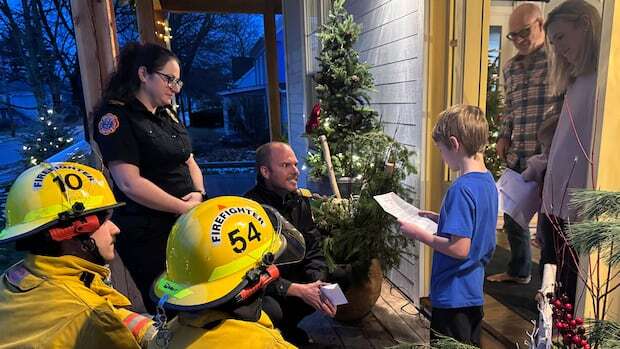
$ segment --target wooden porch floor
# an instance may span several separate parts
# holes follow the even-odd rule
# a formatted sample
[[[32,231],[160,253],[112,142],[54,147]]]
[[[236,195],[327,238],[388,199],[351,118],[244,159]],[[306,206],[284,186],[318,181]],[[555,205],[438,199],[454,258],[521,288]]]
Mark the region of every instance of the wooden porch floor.
[[[317,312],[305,319],[300,326],[310,335],[314,343],[301,349],[335,348],[377,349],[398,346],[403,349],[416,347],[413,345],[420,345],[424,348],[429,348],[429,331],[430,323],[399,290],[388,281],[384,280],[382,286],[381,294],[377,302],[369,314],[357,323],[341,323]],[[505,324],[501,330],[511,333],[510,319],[503,319],[507,311],[490,298],[485,306],[485,320]],[[481,345],[482,349],[493,349],[516,348],[513,343],[498,340],[494,337],[499,333],[489,333],[488,324],[482,328]]]
[[[300,325],[309,335],[313,340],[315,344],[303,348],[349,348],[370,349],[391,347],[406,343],[415,344],[429,344],[429,322],[423,317],[409,300],[395,287],[389,281],[383,280],[381,295],[370,313],[357,323],[341,323],[317,312],[305,319]]]

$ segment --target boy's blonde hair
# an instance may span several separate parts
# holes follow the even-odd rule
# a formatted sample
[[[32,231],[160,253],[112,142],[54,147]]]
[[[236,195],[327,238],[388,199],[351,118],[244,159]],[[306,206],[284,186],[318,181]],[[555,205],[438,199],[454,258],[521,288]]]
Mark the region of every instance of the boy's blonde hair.
[[[432,135],[433,140],[438,143],[440,142],[451,149],[452,147],[449,141],[449,137],[455,137],[464,148],[467,156],[471,157],[478,153],[483,153],[488,142],[488,124],[485,116],[481,109],[475,106],[459,104],[450,107],[441,113],[437,122],[434,127]]]
[[[552,10],[548,15],[544,27],[546,33],[550,25],[555,22],[570,22],[585,25],[586,35],[586,41],[584,45],[578,53],[578,62],[574,65],[568,62],[568,60],[556,51],[554,47],[549,43],[549,38],[547,35],[546,45],[550,53],[549,57],[550,65],[548,77],[550,83],[551,91],[554,95],[560,95],[564,93],[569,85],[579,76],[596,70],[598,63],[600,41],[602,21],[600,15],[595,7],[582,0],[567,0]]]

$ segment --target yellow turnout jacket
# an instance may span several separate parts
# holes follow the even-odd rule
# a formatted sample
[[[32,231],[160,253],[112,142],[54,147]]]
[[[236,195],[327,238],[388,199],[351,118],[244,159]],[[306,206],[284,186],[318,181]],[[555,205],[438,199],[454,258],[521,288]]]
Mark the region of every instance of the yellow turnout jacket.
[[[217,349],[221,348],[228,349],[240,349],[244,348],[261,349],[291,349],[296,347],[283,339],[279,331],[275,329],[268,316],[263,311],[258,322],[251,322],[227,318],[220,312],[213,310],[194,315],[187,313],[182,313],[171,321],[168,326],[173,335],[168,347],[172,349],[183,348],[195,349],[202,348]],[[215,322],[215,326],[204,326],[213,323],[213,319],[225,319]],[[156,341],[152,341],[150,348],[158,348]]]
[[[130,305],[130,301],[103,281],[109,278],[109,269],[74,256],[49,257],[29,254],[25,259],[7,270],[0,278],[0,348],[106,348],[139,348],[141,344],[145,346],[155,333],[152,319],[122,308]]]

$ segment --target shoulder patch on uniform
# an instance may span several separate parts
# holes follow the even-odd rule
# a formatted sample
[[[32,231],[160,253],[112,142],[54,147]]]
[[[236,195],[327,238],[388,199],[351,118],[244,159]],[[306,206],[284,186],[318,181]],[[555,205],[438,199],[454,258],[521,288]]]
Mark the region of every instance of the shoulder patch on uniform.
[[[120,124],[119,120],[117,116],[111,113],[106,113],[100,120],[98,124],[98,129],[99,133],[106,136],[111,134],[115,132],[118,128]]]
[[[312,192],[311,194],[310,190],[303,188],[299,188],[298,191],[299,195],[303,197],[310,198],[312,197]]]

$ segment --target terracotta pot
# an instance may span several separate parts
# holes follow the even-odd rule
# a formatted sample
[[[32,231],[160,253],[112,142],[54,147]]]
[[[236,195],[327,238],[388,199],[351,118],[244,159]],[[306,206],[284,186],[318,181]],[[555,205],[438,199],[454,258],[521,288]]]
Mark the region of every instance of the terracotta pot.
[[[378,259],[373,259],[369,268],[368,275],[368,280],[364,283],[353,286],[346,291],[345,295],[349,303],[345,305],[338,306],[336,320],[344,322],[353,322],[359,320],[368,314],[380,295],[383,278],[383,274],[380,263]]]

